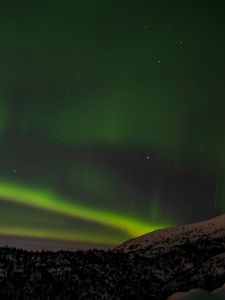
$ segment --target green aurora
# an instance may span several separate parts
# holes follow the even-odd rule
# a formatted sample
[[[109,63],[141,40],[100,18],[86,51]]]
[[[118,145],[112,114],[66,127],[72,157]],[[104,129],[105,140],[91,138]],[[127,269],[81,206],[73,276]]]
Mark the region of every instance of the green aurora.
[[[20,238],[26,248],[26,238],[36,239],[44,247],[49,240],[59,241],[60,248],[65,248],[66,242],[72,242],[75,248],[85,243],[93,247],[111,247],[128,239],[160,228],[201,220],[225,212],[225,107],[224,103],[225,61],[225,22],[224,18],[225,4],[221,1],[190,1],[186,2],[174,1],[107,1],[32,1],[4,2],[0,4],[1,63],[0,79],[0,237],[9,237],[9,243],[16,246],[16,237]]]
[[[145,223],[140,220],[136,220],[129,217],[117,215],[110,212],[102,211],[98,211],[93,208],[79,206],[74,203],[72,204],[65,199],[61,199],[54,195],[49,192],[43,192],[31,189],[27,189],[20,186],[16,187],[10,184],[0,182],[0,197],[8,201],[17,203],[37,208],[66,215],[66,216],[82,218],[88,221],[92,221],[113,227],[125,232],[131,236],[137,236],[146,232],[150,231],[155,230],[162,227],[162,225],[153,225]]]

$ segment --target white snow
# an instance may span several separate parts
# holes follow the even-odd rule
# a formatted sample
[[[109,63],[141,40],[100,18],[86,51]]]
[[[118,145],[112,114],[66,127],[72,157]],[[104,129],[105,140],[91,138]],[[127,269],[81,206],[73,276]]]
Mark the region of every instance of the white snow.
[[[173,246],[182,244],[186,241],[192,242],[201,239],[210,235],[214,238],[218,238],[225,237],[225,215],[221,215],[221,216],[205,221],[198,223],[183,225],[176,227],[160,229],[143,235],[137,238],[128,241],[122,244],[115,248],[115,250],[126,252],[130,251],[134,251],[139,249],[143,249],[154,245],[154,248],[163,247],[163,248],[168,247],[172,244]]]

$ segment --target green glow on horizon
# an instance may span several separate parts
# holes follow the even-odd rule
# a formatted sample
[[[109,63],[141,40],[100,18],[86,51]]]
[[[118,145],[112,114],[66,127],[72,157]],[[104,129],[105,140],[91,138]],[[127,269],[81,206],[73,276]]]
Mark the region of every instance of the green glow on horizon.
[[[0,182],[0,197],[5,200],[11,202],[29,206],[50,211],[51,212],[59,213],[67,216],[84,219],[84,220],[91,221],[111,227],[112,227],[127,233],[129,236],[133,237],[161,228],[166,227],[161,224],[153,224],[141,221],[141,220],[131,217],[105,211],[102,211],[72,203],[63,199],[51,192],[45,191],[39,191],[32,188],[27,188],[19,186],[4,182]]]
[[[72,231],[73,232],[67,231],[58,230],[42,229],[36,229],[24,227],[1,226],[0,229],[0,235],[14,236],[17,237],[38,238],[54,240],[73,242],[82,242],[98,244],[102,244],[109,245],[118,244],[122,242],[121,239],[117,239],[109,237],[98,235],[80,233]]]

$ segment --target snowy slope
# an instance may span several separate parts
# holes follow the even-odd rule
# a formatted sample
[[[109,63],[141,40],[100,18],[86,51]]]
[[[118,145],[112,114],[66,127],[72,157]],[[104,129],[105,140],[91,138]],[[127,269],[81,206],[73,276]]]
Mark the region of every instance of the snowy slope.
[[[129,240],[118,246],[114,249],[117,251],[127,252],[137,250],[145,249],[168,248],[172,246],[178,246],[183,244],[187,242],[194,243],[198,240],[205,240],[209,239],[212,243],[214,239],[215,240],[220,239],[220,242],[225,242],[225,215],[222,215],[215,218],[205,221],[198,223],[163,229],[157,230],[153,232],[145,234],[139,237]]]

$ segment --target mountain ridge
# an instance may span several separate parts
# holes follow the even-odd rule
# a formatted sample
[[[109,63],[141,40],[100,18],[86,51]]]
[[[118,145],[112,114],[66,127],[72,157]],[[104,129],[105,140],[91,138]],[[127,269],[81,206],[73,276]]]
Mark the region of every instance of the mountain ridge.
[[[209,239],[214,240],[220,238],[224,239],[225,244],[225,214],[204,221],[198,222],[180,226],[160,229],[149,233],[144,234],[136,238],[133,238],[129,240],[114,248],[114,251],[118,251],[127,252],[140,250],[147,249],[154,249],[162,247],[178,246],[183,244],[187,242],[195,242],[199,240]]]

